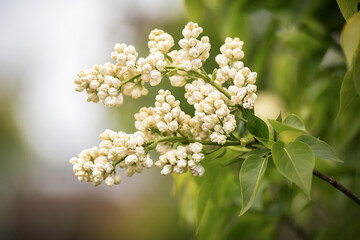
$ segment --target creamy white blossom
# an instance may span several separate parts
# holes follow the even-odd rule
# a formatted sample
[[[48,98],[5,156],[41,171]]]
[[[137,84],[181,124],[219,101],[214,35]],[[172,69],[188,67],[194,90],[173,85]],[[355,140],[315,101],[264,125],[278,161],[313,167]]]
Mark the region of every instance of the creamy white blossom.
[[[107,157],[113,161],[121,161],[119,166],[126,169],[126,176],[132,176],[136,172],[141,172],[143,168],[148,168],[152,166],[153,162],[147,153],[144,148],[145,138],[144,133],[139,131],[132,134],[127,134],[121,131],[117,132],[107,129],[99,137],[103,140],[100,144],[100,150],[107,154]]]
[[[174,45],[174,40],[171,35],[167,33],[162,30],[158,29],[155,29],[151,31],[149,35],[148,47],[149,47],[151,53],[156,52],[167,53]]]
[[[79,181],[85,181],[92,182],[94,186],[100,185],[102,181],[105,180],[106,184],[110,186],[114,184],[120,183],[118,176],[113,176],[113,167],[112,162],[110,162],[105,153],[105,152],[97,147],[95,147],[88,149],[84,150],[76,157],[71,158],[70,162],[73,166],[73,170]]]
[[[175,149],[168,150],[168,151],[160,156],[158,161],[155,162],[155,166],[162,168],[161,173],[163,175],[169,175],[174,172],[174,173],[181,174],[186,172],[190,170],[194,176],[201,176],[204,174],[205,170],[201,164],[202,159],[203,160],[205,156],[202,152],[202,148],[203,148],[202,144],[198,143],[191,143],[186,146],[179,146]]]
[[[163,54],[159,52],[153,52],[155,53],[151,53],[148,57],[144,58],[139,58],[138,62],[137,63],[138,70],[141,74],[141,79],[145,82],[149,82],[151,86],[153,86],[157,85],[161,82],[162,76],[161,72],[163,71],[166,65],[166,63],[165,58]]]
[[[232,133],[236,127],[236,121],[234,115],[232,115],[226,103],[228,101],[225,96],[208,83],[201,79],[199,79],[185,86],[186,93],[185,96],[187,99],[188,103],[194,105],[195,111],[195,116],[191,119],[190,126],[192,127],[191,131],[193,135],[200,139],[205,139],[210,138],[211,141],[224,145],[227,138],[226,134]]]
[[[109,106],[120,106],[123,102],[123,95],[117,90],[121,85],[121,81],[117,77],[115,70],[115,66],[109,62],[104,65],[94,65],[92,69],[86,70],[81,70],[77,76],[74,80],[75,86],[75,91],[81,91],[85,90],[88,95],[87,101],[97,102],[100,100],[104,105]]]
[[[234,85],[229,86],[228,91],[231,96],[231,100],[230,104],[234,104],[232,105],[238,104],[242,106],[246,109],[252,109],[254,105],[254,103],[257,97],[256,93],[257,89],[256,85],[254,85],[257,76],[256,72],[251,72],[249,68],[246,67],[237,72],[237,73],[234,80]]]
[[[187,134],[189,130],[191,117],[181,110],[180,105],[180,101],[176,100],[169,90],[164,90],[160,89],[156,98],[155,107],[141,108],[139,113],[135,114],[135,120],[136,118],[135,126],[138,130],[143,132],[146,140],[150,140],[154,138],[159,133],[163,136],[173,136],[173,134],[177,134],[179,132],[182,134]]]
[[[209,38],[207,36],[203,36],[200,41],[197,39],[203,30],[197,23],[189,22],[185,27],[182,32],[184,38],[179,41],[179,45],[182,49],[177,52],[181,58],[182,66],[185,71],[196,70],[202,67],[203,62],[204,62],[208,59],[211,46],[209,42]]]

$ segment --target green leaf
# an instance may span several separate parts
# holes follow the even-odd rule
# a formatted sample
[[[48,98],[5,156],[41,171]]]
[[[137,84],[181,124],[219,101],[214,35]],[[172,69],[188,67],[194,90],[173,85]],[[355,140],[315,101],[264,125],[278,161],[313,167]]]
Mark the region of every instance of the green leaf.
[[[202,0],[184,0],[184,2],[188,17],[193,21],[198,22],[202,19],[204,6],[204,1]]]
[[[307,144],[297,141],[291,143],[285,148],[279,143],[274,143],[272,148],[273,158],[275,165],[282,175],[288,179],[293,182],[310,198],[312,175],[313,167],[314,169],[315,159],[314,154],[311,149]]]
[[[174,195],[178,195],[181,191],[184,186],[189,180],[189,174],[187,173],[185,174],[172,174],[174,182],[173,189],[173,193]]]
[[[343,29],[341,36],[342,47],[347,61],[348,67],[350,68],[353,64],[359,49],[360,43],[360,12],[355,15],[348,21]]]
[[[218,158],[222,156],[226,153],[226,148],[224,147],[219,147],[219,148],[211,152],[212,153],[205,154],[205,157],[203,161],[202,160],[202,164],[205,168],[207,164],[213,160]]]
[[[341,11],[342,14],[347,21],[353,15],[357,12],[358,12],[358,4],[360,1],[360,0],[337,0],[337,2]]]
[[[358,48],[358,49],[354,63],[353,70],[353,79],[355,87],[356,90],[358,95],[360,96],[360,48]],[[360,29],[360,26],[359,27]]]
[[[278,137],[278,134],[275,130],[274,128],[273,131],[274,141],[277,141]],[[276,120],[276,121],[281,122],[282,122],[282,116],[281,112],[280,112]]]
[[[268,120],[270,124],[274,129],[277,133],[279,133],[285,131],[294,131],[303,132],[307,131],[305,129],[304,123],[295,115],[288,115],[284,120],[282,124],[281,122],[274,120],[268,119]]]
[[[352,68],[347,71],[347,72],[342,83],[340,91],[340,105],[338,114],[336,118],[338,119],[340,115],[341,115],[348,110],[347,109],[351,108],[351,106],[357,105],[359,102],[359,98],[355,89],[354,82],[352,77],[353,73],[353,69]]]
[[[256,148],[254,149],[250,152],[246,153],[243,155],[240,156],[243,158],[247,158],[252,155],[257,155],[262,157],[263,156],[269,152],[269,150],[264,148]]]
[[[240,185],[242,196],[242,205],[241,210],[239,216],[243,215],[250,208],[254,202],[256,194],[263,176],[265,172],[267,164],[267,158],[263,158],[257,155],[252,155],[245,160],[241,167],[239,175]]]
[[[261,119],[255,116],[254,114],[250,113],[249,112],[247,119],[247,127],[250,133],[256,137],[266,140],[270,139],[269,138],[269,132],[267,124]]]
[[[209,198],[214,190],[213,186],[216,182],[221,164],[218,162],[213,162],[209,163],[206,169],[206,174],[204,174],[203,184],[201,185],[198,197],[197,206],[197,224],[199,225],[203,216],[205,210],[209,200]]]
[[[320,159],[332,161],[339,162],[343,163],[343,161],[337,157],[333,149],[325,142],[319,139],[312,136],[306,135],[302,135],[297,138],[296,141],[299,141],[307,144],[312,150],[315,156],[315,158]]]
[[[252,149],[244,147],[245,146],[240,146],[241,145],[237,146],[227,146],[226,149],[229,149],[235,152],[241,152],[243,153],[252,151]]]
[[[178,74],[178,71],[176,70],[172,70],[167,73],[169,77],[171,77]]]
[[[297,115],[292,114],[290,115],[288,115],[283,122],[285,124],[301,130],[304,131],[306,130],[304,124],[301,119],[296,116]]]

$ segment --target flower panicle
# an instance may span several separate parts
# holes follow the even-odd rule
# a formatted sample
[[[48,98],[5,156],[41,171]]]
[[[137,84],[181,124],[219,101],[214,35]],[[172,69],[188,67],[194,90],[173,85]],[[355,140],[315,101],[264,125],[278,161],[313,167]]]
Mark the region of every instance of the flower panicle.
[[[90,70],[81,70],[74,80],[76,91],[87,93],[87,101],[100,102],[109,107],[120,106],[124,103],[124,95],[130,96],[135,99],[148,93],[147,85],[154,86],[159,85],[166,74],[172,87],[185,87],[185,99],[194,109],[193,115],[186,114],[180,107],[180,101],[176,99],[169,90],[159,90],[153,107],[143,107],[135,115],[135,125],[137,132],[130,134],[121,131],[117,132],[108,129],[99,135],[101,140],[99,146],[84,150],[76,157],[70,159],[75,174],[79,180],[91,182],[96,186],[103,182],[110,186],[121,183],[121,176],[117,173],[116,168],[124,169],[126,177],[130,177],[137,173],[141,173],[144,168],[149,168],[154,165],[161,168],[161,175],[169,175],[173,173],[181,174],[189,171],[195,176],[203,176],[205,169],[200,163],[205,157],[205,145],[216,145],[220,147],[230,144],[240,144],[240,140],[234,134],[238,125],[234,106],[245,109],[253,109],[255,100],[257,88],[255,84],[257,76],[256,72],[252,72],[242,61],[244,56],[243,43],[239,38],[226,38],[224,43],[220,48],[220,53],[215,58],[219,68],[213,70],[213,75],[208,75],[203,68],[203,64],[209,58],[211,46],[208,36],[199,37],[203,30],[197,23],[189,22],[182,31],[183,38],[178,42],[180,48],[176,50],[170,50],[175,46],[173,36],[159,29],[152,30],[148,37],[149,56],[140,57],[134,46],[116,43],[110,57],[116,62],[102,65],[95,64]],[[148,153],[155,149],[160,155],[159,159],[154,162]]]

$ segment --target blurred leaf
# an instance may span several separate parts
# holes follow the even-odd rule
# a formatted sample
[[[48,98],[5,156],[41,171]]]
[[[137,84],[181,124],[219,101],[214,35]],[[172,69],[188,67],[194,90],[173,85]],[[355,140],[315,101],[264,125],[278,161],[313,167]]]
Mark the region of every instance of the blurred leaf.
[[[360,43],[360,13],[358,13],[352,17],[346,24],[342,31],[341,38],[342,46],[347,62],[349,68],[351,67],[354,62],[357,52],[358,54]]]
[[[252,205],[254,203],[255,197],[261,181],[266,169],[267,163],[267,158],[264,158],[257,155],[252,155],[245,160],[240,170],[239,177],[242,196],[242,205],[241,210],[239,216],[243,215]]]
[[[227,38],[227,36],[232,37],[239,37],[242,39],[244,38],[246,26],[245,28],[245,16],[243,12],[242,5],[243,3],[240,1],[230,1],[226,4],[222,3],[223,9],[223,15],[222,13],[223,18],[222,25],[223,33]]]
[[[215,189],[213,187],[217,178],[219,171],[219,169],[221,166],[219,162],[212,162],[210,163],[209,163],[206,169],[206,173],[203,178],[203,183],[200,188],[197,204],[197,224],[200,225],[205,209],[208,203],[210,197],[212,193]]]
[[[333,149],[325,142],[319,139],[312,136],[306,135],[302,135],[297,138],[296,141],[299,141],[307,144],[312,150],[315,156],[315,158],[343,163],[343,161],[337,157]]]
[[[185,184],[189,181],[189,174],[187,173],[183,174],[172,174],[172,176],[174,180],[173,190],[173,194],[176,195],[180,193],[182,188],[183,188]]]
[[[210,155],[206,156],[207,164],[205,165],[203,164],[206,170],[201,182],[197,204],[197,224],[200,225],[205,210],[207,205],[210,200],[214,190],[214,187],[217,182],[222,180],[221,174],[224,169],[223,164],[227,161],[232,160],[236,158],[242,154],[242,152],[235,151],[229,148],[222,147]]]
[[[355,89],[355,85],[353,79],[353,70],[352,68],[347,71],[347,72],[342,83],[340,91],[340,104],[339,111],[337,117],[338,120],[339,116],[343,114],[347,109],[351,109],[352,106],[355,106],[359,104],[359,97]]]
[[[179,203],[179,209],[180,217],[181,217],[189,224],[195,224],[196,215],[195,217],[196,209],[196,197],[198,193],[198,187],[196,183],[190,178],[186,183],[184,186],[184,190],[180,196]]]
[[[278,121],[269,119],[268,120],[270,124],[275,130],[278,133],[285,131],[294,131],[305,132],[305,127],[303,122],[295,115],[288,115],[282,123]]]
[[[360,48],[358,45],[358,52],[357,50],[356,56],[354,60],[353,73],[353,77],[355,88],[357,92],[358,96],[360,96]],[[359,27],[360,29],[360,24]]]
[[[342,14],[347,21],[357,12],[358,12],[358,3],[360,3],[360,0],[337,0],[337,2],[341,11]]]
[[[188,17],[193,21],[198,22],[202,19],[204,7],[204,1],[202,0],[184,0],[184,2]]]
[[[309,146],[304,143],[297,141],[290,143],[287,147],[283,147],[281,143],[274,143],[272,148],[273,158],[275,164],[280,173],[288,179],[298,185],[303,192],[310,198],[311,185],[312,177],[312,173],[315,163],[315,159],[314,154]]]

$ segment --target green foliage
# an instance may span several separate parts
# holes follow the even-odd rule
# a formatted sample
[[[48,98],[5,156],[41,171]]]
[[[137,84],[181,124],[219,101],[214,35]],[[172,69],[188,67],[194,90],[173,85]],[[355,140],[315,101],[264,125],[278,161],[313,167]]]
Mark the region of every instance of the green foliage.
[[[204,1],[202,0],[184,0],[184,2],[188,15],[189,18],[193,21],[199,21],[202,19],[203,13]]]
[[[270,119],[268,120],[270,124],[278,134],[284,131],[292,131],[305,132],[305,128],[304,124],[297,116],[293,115],[290,115],[286,117],[283,122],[277,121],[279,120],[272,120]]]
[[[248,116],[248,120],[247,127],[250,133],[254,135],[255,137],[260,139],[267,140],[269,139],[269,131],[267,126],[265,122],[251,113],[249,113]]]
[[[339,8],[335,1],[310,0],[298,1],[251,1],[217,0],[204,2],[202,25],[213,41],[211,55],[217,55],[225,37],[238,37],[244,41],[245,64],[258,73],[258,90],[273,93],[283,102],[282,113],[293,113],[282,119],[268,120],[274,131],[270,132],[265,122],[251,113],[247,113],[247,122],[242,137],[248,142],[243,146],[252,151],[215,158],[211,161],[222,161],[218,168],[217,179],[222,179],[215,189],[209,195],[197,236],[201,239],[275,239],[290,238],[298,234],[298,229],[308,239],[330,239],[336,236],[352,239],[358,234],[353,220],[360,212],[349,200],[320,180],[311,176],[316,158],[327,161],[316,161],[316,169],[334,177],[357,194],[360,181],[356,174],[360,169],[359,161],[360,151],[358,144],[360,140],[359,83],[360,70],[359,63],[359,28],[357,8],[358,0],[338,0]],[[267,161],[266,169],[260,185],[257,172],[250,174],[261,168],[260,159],[264,160],[267,154],[271,154]],[[247,191],[237,177],[249,180]],[[218,66],[213,61],[213,65],[207,65],[204,69],[212,69]],[[343,158],[344,164],[334,165],[330,162],[342,162]],[[286,143],[290,142],[287,146],[281,142],[288,136]],[[246,213],[238,217],[239,210]],[[334,222],[330,219],[343,219]],[[308,201],[311,192],[312,201]],[[255,158],[259,161],[248,161]],[[338,40],[341,36],[341,46]],[[284,181],[283,176],[290,181]]]
[[[337,2],[342,13],[344,17],[347,21],[357,12],[358,12],[358,5],[360,2],[359,0],[337,0]]]
[[[240,215],[242,215],[251,207],[255,200],[255,197],[259,187],[261,181],[264,175],[266,169],[267,163],[267,158],[263,158],[257,155],[251,155],[246,159],[242,165],[239,175],[241,192],[242,196],[242,205]]]
[[[355,60],[359,50],[360,42],[360,13],[357,13],[348,21],[344,28],[342,32],[341,38],[342,42],[342,47],[349,67],[353,66]]]
[[[312,176],[312,172],[315,164],[315,159],[314,154],[309,146],[302,142],[296,141],[291,143],[286,147],[282,146],[282,144],[278,143],[273,144],[272,150],[273,158],[275,165],[282,175],[294,183],[310,198]]]
[[[354,62],[353,77],[354,83],[358,96],[360,96],[360,56],[359,51],[360,53],[360,48],[358,48],[358,51]],[[359,27],[360,29],[360,24]]]
[[[267,148],[271,148],[271,146],[273,142],[270,138],[269,140],[269,130],[267,124],[261,119],[257,117],[252,113],[248,113],[247,118],[248,116],[247,124],[247,128],[250,133],[255,136],[255,138],[265,145]]]
[[[353,87],[349,79],[352,79],[356,92],[360,97],[360,36],[360,13],[355,14],[349,19],[342,32],[342,45],[349,69],[344,79],[342,87],[343,92],[342,92],[340,97],[345,101],[345,105],[348,103],[346,94],[349,94],[345,90]],[[341,113],[343,105],[341,105],[340,111]]]
[[[350,69],[346,74],[343,81],[340,92],[340,106],[338,114],[338,118],[345,112],[347,112],[352,109],[356,106],[358,107],[360,102],[360,100],[357,94],[355,86],[353,79],[353,69]]]
[[[316,159],[321,159],[325,160],[338,162],[343,163],[343,161],[337,157],[333,149],[325,142],[319,139],[312,136],[306,135],[302,135],[297,138],[296,141],[298,141],[302,142],[306,144],[310,147],[314,154]]]
[[[214,184],[221,179],[218,179],[218,177],[219,171],[221,166],[219,162],[213,162],[208,164],[207,169],[207,173],[204,177],[203,182],[200,188],[197,205],[197,220],[198,226],[200,223],[202,218],[209,199],[211,195],[215,190],[213,187]]]

